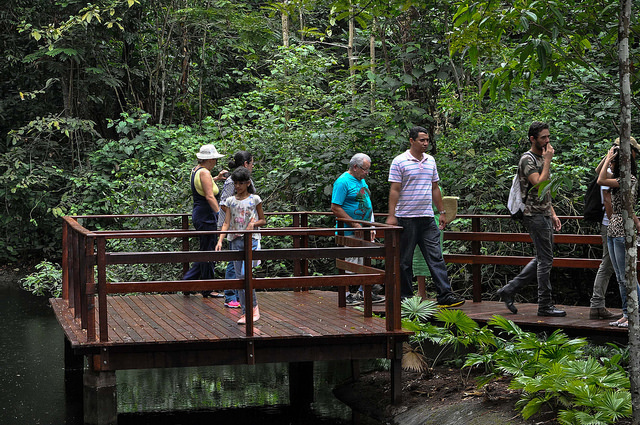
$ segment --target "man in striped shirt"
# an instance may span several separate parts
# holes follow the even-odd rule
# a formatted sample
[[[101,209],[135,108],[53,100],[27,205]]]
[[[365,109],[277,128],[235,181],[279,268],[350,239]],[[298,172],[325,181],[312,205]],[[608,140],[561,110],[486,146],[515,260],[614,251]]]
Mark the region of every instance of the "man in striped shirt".
[[[436,288],[438,306],[443,307],[452,307],[462,305],[465,301],[452,292],[440,244],[440,230],[447,225],[447,217],[438,183],[439,178],[434,158],[426,153],[430,140],[429,131],[422,127],[413,127],[409,133],[410,149],[395,157],[391,165],[388,180],[391,184],[389,199],[389,211],[386,224],[403,226],[400,244],[401,298],[413,297],[412,281],[413,277],[412,263],[414,248],[418,245],[427,263]],[[440,214],[440,226],[436,226],[432,204],[434,203]]]

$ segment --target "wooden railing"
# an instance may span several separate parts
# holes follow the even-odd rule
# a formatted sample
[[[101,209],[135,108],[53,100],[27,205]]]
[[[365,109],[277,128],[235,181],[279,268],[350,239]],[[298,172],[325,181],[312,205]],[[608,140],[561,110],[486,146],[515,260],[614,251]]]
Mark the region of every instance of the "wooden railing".
[[[387,330],[400,329],[399,284],[399,240],[401,228],[378,223],[359,222],[363,227],[364,239],[342,236],[343,229],[309,226],[309,220],[315,216],[331,216],[330,212],[288,212],[267,214],[271,216],[284,215],[292,217],[292,227],[259,229],[264,237],[293,238],[291,248],[279,249],[209,252],[189,251],[189,239],[205,233],[188,229],[189,214],[65,217],[63,228],[63,294],[91,340],[96,338],[94,302],[97,294],[99,317],[99,335],[101,342],[108,339],[106,300],[107,294],[138,292],[162,292],[240,289],[245,289],[246,305],[251,305],[251,289],[293,288],[297,290],[315,287],[337,287],[339,292],[339,306],[345,306],[344,293],[349,285],[366,285],[364,314],[371,317],[370,289],[374,283],[385,284]],[[185,271],[191,261],[230,261],[234,260],[291,260],[293,264],[293,277],[256,278],[249,267],[244,279],[225,280],[221,279],[184,281],[108,282],[106,275],[107,266],[119,264],[182,263]],[[512,220],[508,215],[471,215],[461,214],[458,218],[471,220],[471,231],[445,231],[443,239],[470,242],[470,253],[449,253],[444,256],[446,262],[471,265],[473,302],[481,302],[482,288],[482,265],[523,266],[531,260],[532,256],[498,255],[481,254],[487,243],[507,242],[532,243],[528,233],[488,232],[482,230],[482,220]],[[109,220],[128,217],[167,217],[181,220],[181,229],[147,230],[115,230],[91,231],[78,224],[79,219],[102,219]],[[169,238],[181,238],[181,251],[161,252],[107,252],[107,241],[113,239],[132,239],[136,238],[156,239]],[[309,276],[309,259],[334,258],[339,270],[354,273],[350,274],[316,276]],[[600,245],[602,241],[599,234],[559,234],[554,235],[554,244]],[[554,258],[553,266],[571,268],[598,268],[601,258],[561,258]],[[325,248],[309,247],[310,238],[319,236],[330,237],[335,237],[337,245]],[[346,257],[365,257],[365,264],[360,266],[342,261]],[[384,270],[371,267],[370,258],[385,259]],[[384,242],[369,242],[369,232],[376,230],[376,239]],[[248,311],[247,334],[252,335],[251,317]],[[583,217],[565,216],[560,220],[581,220]],[[249,240],[251,232],[236,232]],[[378,219],[384,219],[384,214],[377,214]],[[97,270],[97,283],[93,276]]]
[[[384,284],[386,288],[386,327],[388,331],[400,330],[399,243],[400,227],[376,223],[364,223],[366,232],[376,229],[384,229],[386,237],[383,244],[363,244],[366,246],[309,247],[310,237],[332,237],[345,231],[331,227],[309,227],[309,218],[315,215],[327,216],[332,213],[302,212],[270,213],[269,215],[292,216],[292,226],[281,228],[263,228],[259,230],[263,237],[278,238],[292,237],[292,246],[288,248],[251,250],[251,236],[255,231],[226,232],[241,234],[245,239],[245,251],[189,251],[189,239],[200,235],[220,232],[188,230],[188,214],[88,216],[64,217],[62,234],[63,242],[63,296],[87,333],[87,340],[108,341],[109,327],[107,321],[107,295],[140,292],[162,292],[245,289],[246,305],[252,305],[252,289],[265,289],[327,287],[339,287],[338,306],[345,307],[345,288],[351,285],[365,285],[365,316],[371,317],[371,285]],[[185,271],[190,262],[203,261],[235,261],[251,264],[252,260],[292,260],[294,265],[292,277],[257,278],[253,275],[251,267],[247,267],[244,279],[177,280],[171,281],[111,282],[107,279],[107,267],[115,265],[182,263]],[[309,276],[309,260],[322,258],[341,259],[347,257],[386,258],[385,270],[361,269],[353,274]],[[181,228],[153,230],[128,229],[114,230],[88,230],[78,220],[109,220],[146,217],[153,218],[165,217],[181,220]],[[121,239],[162,239],[175,238],[181,240],[181,250],[162,252],[108,252],[107,241]],[[247,309],[246,336],[253,336],[253,320],[251,309]],[[96,298],[98,305],[98,329],[96,329]]]
[[[482,231],[482,220],[513,220],[507,215],[480,215],[460,214],[456,218],[471,219],[471,231],[458,232],[454,231],[444,231],[444,240],[471,241],[471,254],[444,254],[445,262],[471,265],[472,271],[472,280],[473,302],[481,302],[482,287],[481,282],[481,265],[497,265],[524,266],[534,257],[528,256],[482,255],[483,242],[510,242],[533,243],[528,233],[518,233],[488,232]],[[568,234],[556,233],[554,237],[554,244],[601,245],[602,241],[600,234]],[[572,268],[598,268],[602,259],[555,257],[553,263],[553,267]],[[565,223],[569,220],[582,220],[582,216],[560,216],[561,221]]]

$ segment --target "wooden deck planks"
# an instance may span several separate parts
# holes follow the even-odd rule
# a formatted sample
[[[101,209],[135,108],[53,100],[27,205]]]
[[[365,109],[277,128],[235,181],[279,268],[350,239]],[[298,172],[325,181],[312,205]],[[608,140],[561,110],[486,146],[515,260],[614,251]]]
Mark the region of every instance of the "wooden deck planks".
[[[223,299],[211,298],[205,299],[198,295],[186,297],[180,294],[139,294],[124,296],[109,296],[107,300],[109,332],[108,345],[134,346],[139,345],[194,342],[212,342],[226,340],[241,340],[246,338],[245,327],[236,323],[241,314],[240,309],[225,308]],[[254,338],[306,338],[370,336],[388,335],[384,320],[379,318],[364,318],[362,311],[350,308],[339,308],[337,304],[337,293],[326,291],[297,292],[288,291],[258,292],[258,302],[261,312],[261,319],[254,324]],[[86,332],[82,330],[63,300],[51,299],[60,322],[73,346],[101,346],[106,344],[97,341],[87,341]]]
[[[150,344],[214,342],[229,340],[239,341],[245,339],[245,326],[236,323],[241,314],[240,309],[228,309],[221,298],[202,298],[199,294],[186,297],[180,294],[160,294],[152,295],[108,296],[109,345],[143,345]],[[353,307],[339,308],[337,304],[337,293],[328,291],[295,292],[291,291],[257,292],[258,303],[261,311],[261,319],[254,324],[254,338],[276,339],[361,337],[387,335],[384,320],[377,318],[365,318],[362,311]],[[546,331],[561,329],[572,335],[585,336],[598,335],[605,338],[610,335],[614,339],[626,338],[627,329],[608,326],[608,321],[588,320],[589,307],[575,306],[557,306],[567,311],[567,317],[537,317],[537,305],[517,303],[518,315],[512,315],[500,301],[484,301],[480,303],[468,302],[459,308],[483,326],[495,315],[500,315],[514,322],[525,330]],[[74,318],[65,301],[52,298],[51,303],[59,321],[72,346],[103,346],[99,341],[87,342],[86,331],[79,328],[79,321]],[[374,313],[384,314],[384,304],[374,305]]]
[[[537,316],[537,304],[525,303],[515,303],[519,313],[514,315],[506,308],[503,302],[497,301],[484,301],[477,303],[467,301],[464,305],[457,307],[482,326],[486,324],[493,316],[498,315],[510,320],[525,330],[553,332],[557,329],[562,329],[565,333],[575,336],[583,336],[587,337],[596,336],[605,337],[609,335],[615,340],[626,339],[628,333],[626,328],[611,327],[608,320],[589,320],[589,306],[577,306],[555,305],[568,313],[565,317],[543,317]],[[374,313],[384,315],[384,304],[376,304],[374,308]],[[608,308],[611,312],[621,314],[620,308]]]

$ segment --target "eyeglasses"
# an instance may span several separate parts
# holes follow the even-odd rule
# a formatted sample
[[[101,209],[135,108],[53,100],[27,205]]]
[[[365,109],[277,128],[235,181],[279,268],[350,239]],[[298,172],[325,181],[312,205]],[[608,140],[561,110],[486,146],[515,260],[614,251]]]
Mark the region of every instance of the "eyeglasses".
[[[370,170],[370,166],[369,168],[365,168],[359,165],[356,166],[361,169],[363,172],[368,173]]]

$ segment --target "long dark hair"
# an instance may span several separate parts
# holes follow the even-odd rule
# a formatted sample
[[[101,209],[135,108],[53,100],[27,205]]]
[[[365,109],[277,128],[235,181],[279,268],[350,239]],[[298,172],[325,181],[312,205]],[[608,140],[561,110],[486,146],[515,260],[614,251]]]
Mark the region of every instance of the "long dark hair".
[[[612,160],[612,170],[613,178],[616,179],[620,178],[620,153],[619,149],[616,149],[616,152]],[[631,168],[631,172],[633,176],[637,178],[637,164],[632,151],[630,157]],[[620,187],[616,188],[612,188],[611,192],[616,193],[622,188]]]
[[[231,175],[231,179],[232,179],[234,183],[238,182],[246,182],[251,183],[251,174],[249,170],[244,166],[240,166],[235,169]],[[255,189],[252,184],[249,184],[247,188],[248,193],[252,194],[255,193]]]
[[[242,150],[244,151],[239,151],[234,154],[233,158],[231,158],[228,164],[228,169],[234,169],[238,167],[244,166],[245,162],[250,164],[254,156],[250,152]]]
[[[613,170],[612,168],[613,177],[616,179],[620,177],[620,153],[619,149],[615,149],[616,152],[612,160]],[[630,158],[631,168],[631,172],[633,176],[637,177],[637,164],[632,152]]]

